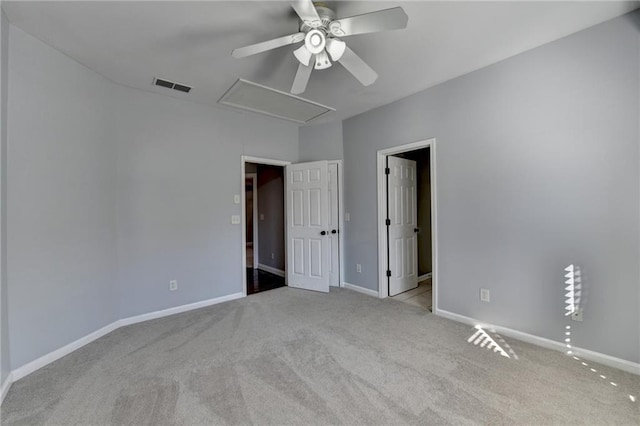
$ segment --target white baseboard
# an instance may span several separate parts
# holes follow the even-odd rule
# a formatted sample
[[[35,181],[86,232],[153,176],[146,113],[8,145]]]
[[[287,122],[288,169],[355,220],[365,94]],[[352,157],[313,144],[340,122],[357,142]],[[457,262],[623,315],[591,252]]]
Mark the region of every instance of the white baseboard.
[[[555,341],[549,339],[519,331],[505,327],[490,324],[468,317],[440,309],[434,312],[437,315],[449,319],[474,326],[479,324],[484,328],[491,329],[505,336],[507,336],[532,344],[565,353],[566,348],[564,343]],[[640,375],[640,363],[636,363],[597,352],[572,346],[571,350],[575,356],[634,374]]]
[[[49,364],[96,340],[120,327],[117,320],[83,337],[64,346],[30,362],[12,371],[12,376],[14,382]]]
[[[0,404],[1,406],[13,382],[12,372],[11,374],[10,372],[7,378],[6,378],[4,384],[3,382],[0,388]]]
[[[432,273],[427,273],[418,277],[418,282],[421,282],[428,279],[432,278]]]
[[[160,318],[201,308],[241,298],[244,296],[242,292],[206,300],[157,311],[126,318],[117,321],[119,327],[130,325],[154,319]]]
[[[118,320],[95,331],[81,338],[28,363],[12,371],[10,376],[14,382],[59,359],[121,327],[184,312],[233,300],[244,297],[242,292],[219,297],[198,302],[179,306],[149,313],[126,318]]]
[[[369,289],[360,286],[354,285],[343,281],[342,285],[344,288],[364,294],[374,297],[378,298],[379,296],[377,291]]]
[[[258,263],[258,269],[277,275],[281,277],[285,277],[285,271],[266,265]]]

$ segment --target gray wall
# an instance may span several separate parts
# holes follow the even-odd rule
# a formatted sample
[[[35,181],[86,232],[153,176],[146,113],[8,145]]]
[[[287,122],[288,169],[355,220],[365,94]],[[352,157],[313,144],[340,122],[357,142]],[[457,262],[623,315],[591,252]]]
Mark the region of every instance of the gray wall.
[[[7,220],[9,318],[12,368],[18,367],[115,321],[116,279],[116,146],[110,135],[114,124],[109,106],[113,84],[15,27],[10,26],[9,72],[10,90],[9,98]]]
[[[9,93],[8,174],[8,269],[9,327],[12,370],[121,318],[221,296],[242,292],[241,226],[231,224],[231,215],[240,214],[240,204],[233,204],[233,197],[244,189],[240,174],[241,154],[295,161],[298,155],[298,127],[287,122],[201,105],[116,85],[18,29],[10,25],[9,64]],[[173,293],[168,291],[168,282],[177,278],[180,288]]]
[[[258,217],[258,247],[259,263],[283,271],[285,270],[284,227],[284,167],[279,167],[259,164],[257,168],[258,172],[258,211],[264,218]]]
[[[300,156],[299,161],[304,162],[324,160],[336,160],[343,159],[343,137],[342,121],[339,122],[311,125],[299,128],[299,146]]]
[[[241,215],[241,205],[233,203],[233,196],[244,190],[244,180],[241,176],[241,154],[294,161],[298,156],[297,126],[282,121],[184,101],[113,85],[117,95],[118,195],[118,236],[119,282],[121,289],[120,317],[126,317],[231,294],[242,292],[242,257],[241,226],[231,224],[231,215]],[[169,292],[168,285],[171,279],[178,280],[179,291]]]
[[[530,51],[353,118],[344,122],[345,211],[352,213],[345,230],[346,281],[370,289],[377,289],[376,150],[434,137],[437,141],[438,308],[558,341],[563,339],[563,268],[572,262],[581,266],[588,296],[583,323],[572,323],[573,342],[577,346],[636,362],[640,361],[639,322],[639,218],[639,32],[627,15]],[[479,302],[479,287],[491,289],[491,303]],[[363,273],[355,273],[355,263],[363,264]]]
[[[8,290],[6,276],[6,172],[7,123],[8,97],[8,71],[9,25],[4,13],[0,11],[0,119],[0,242],[0,386],[4,383],[10,371],[9,338],[7,299]]]

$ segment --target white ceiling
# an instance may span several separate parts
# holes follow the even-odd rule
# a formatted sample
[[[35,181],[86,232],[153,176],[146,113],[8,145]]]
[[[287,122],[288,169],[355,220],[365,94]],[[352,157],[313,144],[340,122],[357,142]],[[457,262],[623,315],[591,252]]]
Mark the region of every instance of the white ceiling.
[[[12,24],[31,34],[113,81],[128,86],[213,105],[238,77],[288,92],[298,67],[290,46],[242,59],[233,59],[230,54],[234,48],[297,32],[297,19],[287,2],[273,1],[179,2],[2,2],[2,6]],[[372,86],[363,87],[340,65],[314,72],[303,97],[336,108],[324,121],[347,118],[398,99],[623,14],[638,7],[639,2],[419,2],[350,1],[346,2],[328,2],[340,18],[401,5],[409,16],[408,29],[345,38],[350,47],[377,71],[379,78]],[[193,86],[190,95],[151,85],[154,75]]]

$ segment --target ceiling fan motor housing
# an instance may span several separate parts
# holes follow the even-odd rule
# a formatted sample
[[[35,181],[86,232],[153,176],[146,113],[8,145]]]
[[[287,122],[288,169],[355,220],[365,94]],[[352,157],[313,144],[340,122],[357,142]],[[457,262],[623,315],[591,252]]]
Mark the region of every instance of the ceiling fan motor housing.
[[[327,34],[328,30],[329,24],[336,19],[336,13],[331,9],[324,3],[320,2],[313,2],[314,5],[322,23],[322,26],[317,28],[322,28]],[[300,26],[300,31],[306,32],[312,29],[310,26],[301,21]]]

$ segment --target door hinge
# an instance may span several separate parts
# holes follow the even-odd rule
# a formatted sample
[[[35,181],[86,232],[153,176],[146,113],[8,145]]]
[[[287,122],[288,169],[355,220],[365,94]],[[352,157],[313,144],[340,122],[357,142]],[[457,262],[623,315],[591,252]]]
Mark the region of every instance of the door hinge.
[[[385,169],[385,174],[388,175],[390,174],[390,169],[391,168],[387,167]]]
[[[390,226],[391,224],[391,223],[390,219],[386,219],[385,222],[386,226]]]
[[[391,277],[391,271],[389,270],[386,271],[386,276],[389,277]]]

